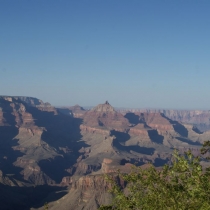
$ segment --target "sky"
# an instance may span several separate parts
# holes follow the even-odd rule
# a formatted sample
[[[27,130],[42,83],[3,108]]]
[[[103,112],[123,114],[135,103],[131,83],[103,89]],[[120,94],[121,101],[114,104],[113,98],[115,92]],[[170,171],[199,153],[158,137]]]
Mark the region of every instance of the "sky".
[[[30,96],[39,98],[56,106],[68,106],[76,104],[84,106],[94,106],[107,100],[115,107],[140,108],[187,109],[201,109],[210,110],[210,0],[204,0],[63,0],[0,0],[0,95]]]

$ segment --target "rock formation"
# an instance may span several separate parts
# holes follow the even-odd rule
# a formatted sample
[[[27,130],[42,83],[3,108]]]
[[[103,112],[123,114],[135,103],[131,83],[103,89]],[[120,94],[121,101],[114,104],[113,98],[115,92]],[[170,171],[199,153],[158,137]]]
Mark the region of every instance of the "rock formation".
[[[117,112],[108,102],[107,100],[104,104],[100,104],[84,114],[83,118],[84,122],[84,124],[90,127],[94,127],[111,130],[113,129],[115,130],[119,130],[123,131],[128,128],[129,124],[128,120],[125,118],[124,118],[122,114]]]
[[[74,105],[76,106],[66,107],[61,107],[57,108],[58,111],[64,114],[74,116],[76,118],[82,118],[86,111],[84,108],[78,105]]]
[[[143,166],[151,161],[156,167],[162,166],[170,160],[173,148],[177,148],[181,153],[190,149],[197,155],[202,144],[205,140],[209,140],[210,132],[201,132],[191,123],[184,124],[180,122],[179,114],[182,113],[182,122],[185,119],[191,122],[197,121],[199,124],[205,115],[199,112],[191,112],[186,117],[183,113],[158,111],[139,111],[123,113],[115,110],[107,101],[89,110],[84,110],[79,105],[69,108],[56,108],[35,98],[29,97],[22,97],[0,96],[0,193],[9,192],[8,197],[12,198],[13,189],[11,186],[17,187],[18,194],[24,188],[23,198],[28,201],[30,195],[40,198],[35,202],[32,198],[31,204],[18,197],[18,199],[11,202],[18,203],[20,209],[32,207],[36,209],[42,208],[44,203],[42,201],[49,203],[50,209],[57,209],[59,204],[59,209],[76,209],[74,210],[87,209],[96,210],[100,204],[109,202],[111,196],[105,192],[110,185],[103,178],[103,173],[113,173],[118,169],[125,173],[129,172],[132,164]],[[36,194],[42,185],[47,187],[43,190],[42,199]],[[1,204],[10,207],[8,202]],[[169,116],[173,116],[171,120]]]
[[[210,130],[210,110],[167,110],[161,109],[157,110],[153,109],[120,109],[118,111],[125,115],[130,112],[133,113],[161,113],[165,116],[172,120],[184,123],[185,124],[195,125],[199,130],[204,132],[205,131]]]

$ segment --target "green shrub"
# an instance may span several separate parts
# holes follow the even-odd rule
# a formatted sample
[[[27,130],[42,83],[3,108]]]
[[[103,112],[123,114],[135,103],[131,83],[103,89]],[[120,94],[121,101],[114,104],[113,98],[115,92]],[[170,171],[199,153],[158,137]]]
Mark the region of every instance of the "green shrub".
[[[102,206],[98,209],[103,210],[113,209],[116,210],[127,210],[131,209],[138,210],[161,210],[159,209],[168,210],[210,210],[210,176],[208,170],[204,172],[200,163],[200,157],[194,157],[190,151],[183,155],[179,155],[175,149],[173,156],[171,165],[165,165],[161,170],[157,170],[152,164],[148,169],[143,169],[139,167],[133,167],[132,171],[128,174],[119,173],[120,178],[128,183],[125,189],[123,189],[113,180],[111,176],[106,177],[109,181],[113,183],[113,187],[111,191],[114,197],[113,200],[112,205],[108,206]],[[210,143],[204,143],[203,154],[208,152],[210,147]]]

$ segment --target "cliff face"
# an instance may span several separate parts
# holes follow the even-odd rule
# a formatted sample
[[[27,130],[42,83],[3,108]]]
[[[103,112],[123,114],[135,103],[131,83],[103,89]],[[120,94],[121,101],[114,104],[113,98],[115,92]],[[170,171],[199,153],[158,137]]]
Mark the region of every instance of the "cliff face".
[[[95,107],[91,110],[86,112],[83,116],[83,122],[80,126],[83,141],[88,145],[85,151],[75,166],[75,174],[80,175],[98,172],[99,173],[103,173],[114,172],[117,168],[123,170],[129,170],[130,164],[135,163],[139,165],[149,162],[153,162],[156,166],[160,166],[166,163],[169,159],[172,152],[171,148],[175,147],[184,152],[189,149],[191,149],[197,152],[203,142],[207,137],[206,133],[203,134],[197,130],[192,126],[184,125],[181,123],[170,119],[160,112],[154,113],[147,112],[143,113],[139,112],[131,113],[126,113],[124,116],[116,111],[108,102]],[[107,160],[112,162],[109,165]],[[123,165],[122,163],[124,159],[125,163]]]
[[[139,113],[156,114],[160,113],[172,120],[181,122],[185,124],[188,124],[195,125],[199,130],[204,132],[205,131],[210,130],[210,110],[167,110],[161,109],[157,110],[153,109],[122,109],[118,111],[125,115],[130,112],[135,113]]]
[[[78,105],[74,105],[76,106],[67,107],[63,107],[57,108],[58,111],[66,115],[70,115],[76,118],[82,118],[83,116],[86,112],[86,110],[82,107]]]
[[[79,125],[77,121],[73,122],[72,118],[58,113],[55,108],[48,103],[43,103],[41,100],[29,97],[18,97],[0,96],[0,165],[2,170],[6,173],[13,173],[16,179],[22,179],[36,185],[43,184],[50,184],[59,183],[66,172],[65,170],[76,162],[77,156],[71,154],[73,150],[78,151],[80,147],[77,148],[77,144],[73,143],[72,139],[76,140],[80,137],[79,129]]]
[[[150,128],[149,128],[142,123],[140,123],[130,128],[129,133],[131,136],[139,136],[147,138],[149,138],[148,131],[152,129]]]
[[[126,164],[135,162],[142,164],[151,161],[158,166],[165,163],[170,155],[172,146],[182,149],[192,148],[194,147],[198,148],[202,143],[208,137],[207,133],[200,133],[191,127],[172,120],[168,118],[163,114],[158,112],[156,113],[144,112],[128,113],[124,116],[118,112],[107,102],[100,104],[89,111],[86,111],[81,119],[60,112],[49,104],[37,99],[30,97],[20,97],[0,96],[0,142],[1,146],[0,163],[2,170],[8,173],[15,173],[16,178],[21,178],[34,184],[51,184],[60,183],[64,177],[68,177],[75,174],[80,176],[92,173],[98,171],[103,172],[107,171],[111,172],[117,167],[122,167],[121,163],[113,160],[126,160]],[[111,165],[104,163],[108,158],[112,161]],[[78,106],[75,106],[74,112],[82,109]]]
[[[162,114],[163,113],[169,118],[173,120],[180,121],[184,123],[195,125],[200,129],[198,130],[205,131],[210,130],[210,111],[193,110],[187,111],[182,110],[184,111],[178,110],[162,110]]]
[[[85,125],[80,125],[81,132],[86,133],[90,133],[95,134],[93,133],[100,134],[101,134],[105,136],[109,136],[110,135],[110,131],[108,130],[98,128]]]
[[[107,102],[103,103],[105,104],[100,104],[84,114],[83,118],[84,122],[85,125],[91,127],[98,127],[104,129],[112,130],[112,129],[124,131],[129,125],[129,123],[127,119],[123,117],[123,115],[114,110],[114,108]]]
[[[173,125],[169,120],[164,117],[159,113],[144,113],[144,119],[147,125],[152,128],[155,129],[165,132],[163,131],[170,131],[174,130]]]
[[[108,204],[110,203],[112,198],[111,194],[108,193],[108,190],[111,189],[111,184],[105,179],[103,175],[87,175],[89,176],[84,176],[72,182],[69,192],[60,199],[56,201],[53,201],[49,203],[49,209],[55,210],[56,209],[82,210],[97,210],[101,204]],[[120,180],[118,176],[113,176],[113,179],[119,183],[123,186],[124,186],[124,182]]]
[[[24,103],[28,105],[29,106],[35,107],[41,110],[51,111],[55,111],[55,109],[51,104],[47,102],[48,103],[45,103],[41,100],[33,97],[17,96],[0,96],[0,100],[5,101],[16,103]]]
[[[49,103],[45,103],[38,99],[27,97],[18,97],[0,96],[0,166],[2,173],[0,171],[0,181],[4,186],[11,185],[15,186],[30,185],[48,185],[46,186],[58,185],[69,188],[63,195],[61,199],[57,198],[57,193],[48,196],[56,197],[56,199],[43,198],[49,203],[51,209],[72,209],[76,210],[85,209],[89,209],[93,210],[98,208],[99,204],[108,202],[110,196],[105,192],[109,187],[109,185],[101,174],[108,173],[112,173],[119,169],[125,173],[129,172],[133,163],[141,167],[146,163],[151,162],[156,166],[162,166],[170,160],[172,152],[172,148],[177,148],[181,153],[190,149],[195,153],[198,154],[203,142],[209,139],[209,132],[202,133],[192,125],[179,122],[174,120],[178,115],[170,113],[174,119],[169,119],[169,113],[165,113],[158,111],[144,111],[128,112],[123,114],[118,112],[107,102],[99,105],[88,111],[82,110],[78,105],[71,109],[60,109],[52,107]],[[193,114],[191,113],[189,119],[192,119]],[[197,115],[203,115],[199,111]]]

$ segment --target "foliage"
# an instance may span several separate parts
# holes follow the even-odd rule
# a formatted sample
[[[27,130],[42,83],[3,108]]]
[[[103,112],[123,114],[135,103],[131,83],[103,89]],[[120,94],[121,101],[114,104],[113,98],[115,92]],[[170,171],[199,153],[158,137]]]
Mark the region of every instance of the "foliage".
[[[48,203],[45,203],[44,206],[44,210],[48,210]]]
[[[208,172],[204,172],[200,163],[200,157],[194,157],[190,151],[183,155],[179,155],[176,150],[173,155],[172,164],[170,165],[166,165],[160,170],[155,169],[151,164],[146,170],[135,166],[129,174],[123,174],[119,173],[120,178],[127,182],[127,186],[124,190],[116,183],[113,180],[110,176],[106,176],[108,180],[113,183],[113,187],[111,191],[114,196],[113,202],[111,206],[102,206],[98,209],[103,210],[113,209],[116,210],[127,210],[131,209],[138,210],[158,210],[162,209],[167,210],[210,210],[210,184],[209,180],[210,176]],[[209,142],[206,146],[210,146]],[[202,154],[206,153],[207,149]]]
[[[201,154],[205,155],[206,154],[209,152],[210,152],[210,141],[205,141],[202,148],[201,149]],[[206,158],[209,159],[209,157]]]

